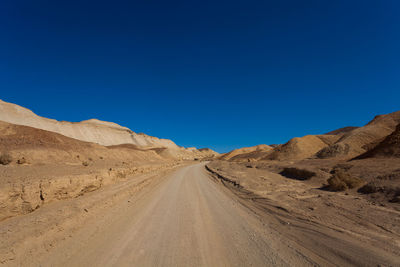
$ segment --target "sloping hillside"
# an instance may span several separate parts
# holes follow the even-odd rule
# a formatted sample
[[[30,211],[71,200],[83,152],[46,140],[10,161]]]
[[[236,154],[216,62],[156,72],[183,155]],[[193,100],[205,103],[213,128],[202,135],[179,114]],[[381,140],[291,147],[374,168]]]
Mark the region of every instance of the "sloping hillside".
[[[241,161],[276,160],[282,161],[289,160],[299,160],[316,157],[321,159],[330,158],[339,158],[350,159],[366,152],[370,150],[383,141],[385,137],[392,133],[400,122],[400,110],[389,114],[376,116],[373,120],[363,127],[346,127],[338,129],[322,135],[309,135],[302,137],[297,137],[290,140],[285,144],[272,147],[263,145],[254,147],[237,149],[223,155],[219,158],[223,160]]]
[[[394,132],[388,136],[374,148],[356,158],[358,159],[368,158],[381,157],[395,157],[400,158],[400,124],[398,124]]]
[[[236,149],[230,152],[221,155],[220,159],[225,160],[229,160],[240,155],[247,154],[253,152],[259,152],[263,151],[264,152],[270,151],[273,149],[269,146],[264,144],[260,144],[262,145],[259,145],[251,147],[246,147],[238,149]]]
[[[18,160],[22,163],[42,163],[46,164],[63,163],[90,163],[90,161],[101,159],[108,162],[149,161],[164,161],[163,157],[152,150],[134,149],[134,150],[123,147],[118,147],[118,149],[110,149],[101,145],[82,141],[75,139],[56,133],[27,126],[16,125],[0,121],[0,152],[12,156],[12,163],[16,163]]]
[[[141,133],[137,134],[129,129],[114,123],[102,121],[95,119],[88,120],[80,122],[73,122],[59,121],[38,116],[30,110],[17,105],[5,102],[0,99],[0,121],[6,122],[11,124],[27,126],[55,133],[81,141],[95,143],[104,146],[115,146],[128,144],[142,149],[165,148],[158,151],[163,154],[165,158],[176,159],[183,159],[192,160],[196,158],[209,158],[218,155],[218,152],[200,151],[195,148],[186,148],[176,145],[173,141],[166,139],[161,139]],[[131,152],[132,147],[129,147]]]
[[[166,139],[161,139],[143,134],[137,134],[127,128],[111,122],[106,122],[95,119],[88,120],[80,122],[73,122],[59,121],[38,116],[30,110],[17,105],[5,102],[0,99],[0,121],[6,122],[19,125],[23,125],[45,130],[58,133],[63,135],[69,137],[83,141],[95,143],[106,146],[122,144],[133,144],[142,147],[158,147],[179,148],[173,141]]]
[[[197,150],[205,157],[209,157],[211,158],[219,156],[219,153],[209,148],[202,148]]]
[[[325,136],[321,138],[318,136],[310,135],[306,135],[308,136],[294,138],[285,144],[277,147],[272,153],[264,159],[277,160],[298,160],[307,158],[313,156],[315,153],[328,146],[327,142],[336,137]]]
[[[262,159],[266,157],[271,154],[273,150],[271,149],[258,150],[241,154],[235,156],[230,159],[232,161],[247,161],[245,162],[253,161],[257,161]]]
[[[394,131],[396,127],[400,122],[400,110],[389,114],[376,116],[371,122],[364,126],[350,131],[342,135],[340,139],[335,143],[323,149],[317,153],[317,157],[321,158],[340,157],[354,157],[363,153],[364,153],[372,147],[377,144]]]

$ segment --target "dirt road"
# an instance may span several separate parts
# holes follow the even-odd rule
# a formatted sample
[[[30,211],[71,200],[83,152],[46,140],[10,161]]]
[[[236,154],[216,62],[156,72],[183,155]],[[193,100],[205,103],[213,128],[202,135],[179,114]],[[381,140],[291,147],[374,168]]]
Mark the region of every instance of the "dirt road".
[[[54,250],[44,262],[45,265],[92,266],[246,266],[253,265],[260,266],[283,263],[269,246],[268,241],[260,237],[259,230],[254,228],[254,224],[260,223],[249,216],[249,212],[219,189],[217,185],[208,177],[203,163],[182,168],[175,172],[140,199],[120,207],[120,211],[113,215],[112,221],[106,222],[101,226],[99,233],[91,237],[85,237],[85,230],[81,231],[83,235]]]
[[[174,172],[139,197],[134,196],[116,206],[112,213],[106,214],[95,223],[83,227],[78,234],[51,250],[41,261],[41,266],[272,266],[299,266],[320,264],[325,265],[347,265],[356,264],[358,262],[338,256],[338,260],[321,257],[309,257],[308,248],[299,249],[296,243],[288,239],[275,229],[276,224],[270,224],[255,213],[212,179],[202,163],[184,167]],[[353,250],[362,257],[367,251]]]

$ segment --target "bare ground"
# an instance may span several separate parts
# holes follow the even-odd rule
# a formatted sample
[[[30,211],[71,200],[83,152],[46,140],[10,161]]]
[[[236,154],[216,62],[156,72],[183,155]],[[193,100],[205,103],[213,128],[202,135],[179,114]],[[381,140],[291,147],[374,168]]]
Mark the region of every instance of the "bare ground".
[[[230,178],[237,179],[236,185],[216,174],[210,174],[205,168],[205,162],[176,169],[163,170],[136,176],[104,187],[79,197],[50,203],[35,211],[25,215],[12,218],[0,222],[0,263],[9,266],[200,266],[316,266],[348,266],[352,265],[373,266],[399,266],[399,212],[385,207],[366,205],[363,199],[354,199],[351,203],[357,206],[348,211],[342,207],[338,197],[331,192],[320,192],[321,197],[307,187],[295,190],[291,196],[284,197],[286,190],[297,188],[299,181],[284,179],[291,182],[278,184],[278,176],[264,174],[263,183],[267,185],[265,191],[250,192],[252,186],[243,182],[237,173]],[[374,224],[379,220],[372,221],[354,220],[363,213],[350,215],[357,208],[366,208],[365,212],[375,212],[377,218],[390,215],[392,219],[379,226]],[[222,166],[216,167],[210,164],[225,175],[230,171]],[[343,194],[343,198],[348,201],[355,197]],[[247,171],[242,170],[245,176]]]
[[[92,234],[94,230],[97,230],[96,225],[105,218],[110,219],[116,211],[120,211],[119,206],[127,201],[130,197],[134,196],[138,198],[152,185],[159,183],[167,173],[176,168],[176,166],[168,166],[170,167],[152,169],[142,174],[131,175],[126,179],[119,180],[99,188],[97,190],[83,194],[74,197],[56,200],[44,204],[39,208],[22,215],[16,216],[0,221],[0,264],[7,266],[46,266],[46,261],[44,260],[54,248],[67,241],[72,238],[81,238],[79,233],[85,226],[90,226],[85,230]]]
[[[339,265],[373,265],[384,264],[384,260],[392,259],[386,265],[400,265],[400,213],[396,203],[382,202],[378,203],[355,190],[350,190],[343,192],[331,192],[323,189],[320,176],[305,182],[284,177],[277,173],[282,168],[274,163],[238,163],[222,161],[214,161],[207,166],[223,184],[242,199],[243,204],[253,210],[267,221],[275,221],[277,226],[275,229],[283,229],[281,233],[307,250],[320,256],[329,262],[335,262]],[[305,166],[304,162],[295,164],[297,166]],[[280,225],[289,224],[286,228]]]

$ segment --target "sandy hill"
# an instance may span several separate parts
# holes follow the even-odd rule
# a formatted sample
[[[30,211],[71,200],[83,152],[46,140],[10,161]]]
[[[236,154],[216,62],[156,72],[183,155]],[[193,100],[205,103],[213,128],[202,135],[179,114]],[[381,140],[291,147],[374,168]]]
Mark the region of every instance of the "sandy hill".
[[[225,160],[229,160],[237,156],[254,152],[264,152],[271,151],[272,149],[270,146],[263,144],[255,146],[240,148],[241,149],[236,149],[230,152],[221,155],[220,159]]]
[[[308,135],[303,137],[297,137],[292,139],[287,143],[282,145],[275,148],[273,152],[264,159],[275,160],[298,160],[307,158],[313,156],[317,152],[332,143],[340,137],[335,136],[321,135],[322,136]]]
[[[400,158],[400,124],[398,124],[394,132],[388,136],[381,142],[375,147],[368,151],[356,158],[359,159],[365,158],[380,157],[395,157]]]
[[[269,148],[258,150],[241,154],[239,154],[231,158],[230,161],[240,161],[244,162],[257,161],[262,159],[266,157],[272,153],[273,149],[272,147],[270,148]]]
[[[219,156],[219,153],[209,148],[202,148],[197,150],[205,156],[208,157],[215,157]]]
[[[122,144],[133,144],[142,147],[160,147],[179,148],[173,141],[165,139],[161,139],[143,134],[137,134],[127,128],[111,122],[106,122],[95,119],[88,120],[80,122],[73,122],[59,121],[38,116],[30,110],[17,105],[5,102],[0,99],[0,121],[8,122],[14,124],[28,126],[49,131],[58,133],[63,135],[69,137],[83,141],[95,143],[106,146]]]
[[[177,145],[172,141],[167,139],[161,139],[141,133],[138,134],[125,127],[119,125],[115,123],[102,121],[96,119],[92,119],[80,122],[73,122],[59,121],[38,116],[30,110],[23,107],[0,100],[0,121],[7,122],[13,124],[27,126],[55,133],[81,141],[95,143],[104,146],[132,145],[133,146],[123,148],[132,150],[133,147],[145,149],[156,148],[166,148],[158,151],[168,158],[181,159],[190,159],[215,156],[216,152],[210,153],[210,151],[200,151],[195,148],[184,148]]]
[[[389,114],[376,116],[373,120],[363,127],[357,128],[342,134],[338,141],[328,147],[324,148],[316,154],[320,158],[339,157],[354,157],[364,153],[372,147],[373,147],[394,131],[396,127],[400,122],[400,110]]]
[[[389,114],[376,116],[373,120],[363,127],[346,127],[338,129],[322,135],[309,135],[302,137],[297,137],[290,140],[287,143],[273,147],[269,146],[261,147],[258,146],[254,147],[237,149],[222,155],[219,159],[226,160],[238,161],[265,160],[277,160],[281,161],[288,160],[300,160],[310,158],[330,158],[334,157],[341,158],[353,158],[370,150],[380,143],[386,137],[394,131],[396,127],[400,122],[400,110]]]
[[[112,161],[116,162],[131,161],[162,161],[165,159],[154,151],[148,150],[136,149],[135,151],[129,150],[125,147],[120,147],[116,149],[110,149],[101,145],[82,141],[75,139],[56,133],[27,126],[17,125],[0,121],[0,153],[5,153],[11,155],[13,162],[23,159],[30,163],[42,163],[46,164],[63,163],[75,163],[80,164],[86,161],[101,159],[108,162]]]
[[[377,116],[370,122],[366,125],[362,127],[346,127],[332,131],[323,135],[310,135],[299,138],[293,138],[286,144],[276,147],[273,152],[263,159],[278,160],[297,160],[309,158],[315,156],[319,158],[342,157],[353,157],[361,154],[374,147],[387,136],[394,131],[395,127],[400,123],[400,111],[388,114]]]

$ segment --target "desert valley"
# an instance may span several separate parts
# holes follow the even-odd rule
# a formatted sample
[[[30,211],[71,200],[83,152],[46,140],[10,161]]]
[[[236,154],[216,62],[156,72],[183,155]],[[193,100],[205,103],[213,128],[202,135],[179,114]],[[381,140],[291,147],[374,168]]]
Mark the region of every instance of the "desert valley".
[[[117,1],[54,1],[4,0],[0,5],[0,267],[72,267],[111,266],[158,267],[337,266],[400,267],[400,1]]]
[[[400,266],[400,111],[377,116],[361,127],[346,127],[323,134],[297,137],[278,145],[262,145],[237,149],[225,154],[220,154],[208,148],[182,148],[172,141],[137,133],[120,125],[95,119],[79,122],[58,121],[41,117],[29,110],[0,100],[0,265],[9,266],[214,266],[316,265],[327,266]]]

